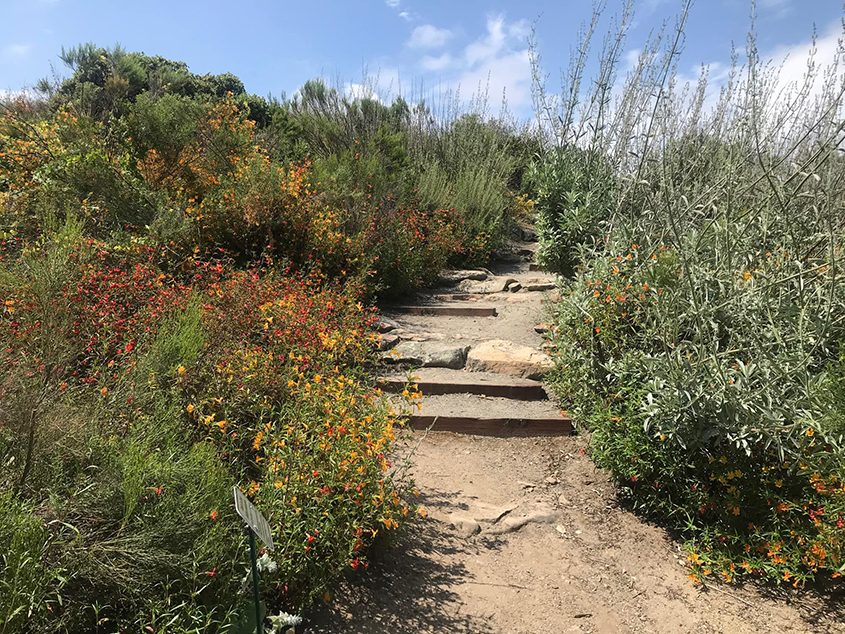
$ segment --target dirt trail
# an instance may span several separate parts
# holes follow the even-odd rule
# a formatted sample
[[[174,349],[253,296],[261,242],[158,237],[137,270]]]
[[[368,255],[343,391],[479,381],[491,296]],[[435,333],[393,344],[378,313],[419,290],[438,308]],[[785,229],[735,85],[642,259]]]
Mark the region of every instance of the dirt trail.
[[[332,602],[312,616],[306,632],[393,633],[444,632],[456,633],[663,632],[845,632],[845,602],[808,593],[770,596],[753,587],[738,588],[715,584],[708,590],[697,589],[687,578],[683,554],[665,532],[619,507],[611,481],[586,458],[584,436],[489,437],[430,431],[408,432],[405,438],[415,449],[412,471],[429,516],[376,558],[368,572],[349,576]],[[441,291],[420,303],[481,303],[498,307],[496,318],[392,314],[403,340],[420,333],[419,341],[456,342],[471,348],[488,339],[501,338],[540,349],[542,340],[532,327],[542,319],[543,292],[524,290],[534,280],[550,277],[530,270],[525,262],[500,266],[495,272],[517,280],[523,288],[518,292],[503,291],[455,300],[453,292]],[[483,417],[488,410],[518,418],[545,415],[554,403],[451,395],[447,412]],[[490,290],[506,280],[496,277],[494,285],[484,281],[460,282],[464,290]]]

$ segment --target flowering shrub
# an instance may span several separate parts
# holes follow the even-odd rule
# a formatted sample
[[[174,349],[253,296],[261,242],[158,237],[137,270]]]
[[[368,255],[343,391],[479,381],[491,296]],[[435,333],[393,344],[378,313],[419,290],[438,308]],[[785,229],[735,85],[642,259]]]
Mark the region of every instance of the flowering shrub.
[[[845,194],[841,150],[845,129],[842,125],[843,93],[822,79],[842,74],[839,57],[826,68],[810,63],[802,80],[791,85],[759,59],[755,32],[749,34],[746,58],[736,63],[716,92],[704,72],[693,91],[673,68],[689,14],[686,6],[679,13],[673,38],[654,37],[634,66],[623,70],[617,51],[624,50],[629,14],[622,17],[618,31],[609,35],[595,82],[581,81],[592,62],[586,53],[576,60],[561,91],[568,99],[548,99],[541,81],[536,87],[541,114],[558,148],[541,167],[538,200],[545,262],[556,269],[572,273],[558,308],[556,391],[590,430],[594,459],[612,472],[629,504],[667,525],[687,542],[691,580],[754,578],[801,587],[811,580],[829,582],[845,573],[845,449],[843,445],[842,354],[845,296],[841,263],[845,242],[840,216]],[[618,99],[607,99],[617,85],[623,87]],[[589,50],[589,32],[581,50]]]
[[[366,372],[375,350],[374,313],[361,305],[352,289],[326,285],[318,274],[303,278],[267,261],[245,270],[232,267],[232,260],[191,258],[170,274],[158,267],[159,251],[142,244],[106,244],[81,237],[81,225],[71,224],[38,247],[28,247],[0,269],[2,359],[6,368],[0,388],[0,459],[14,467],[4,474],[4,482],[77,527],[78,536],[70,548],[62,522],[46,529],[44,557],[52,564],[33,578],[40,584],[33,593],[57,597],[51,610],[73,628],[80,628],[92,618],[86,587],[115,608],[101,608],[98,618],[143,625],[171,620],[220,625],[239,611],[245,597],[237,591],[245,554],[230,507],[231,484],[238,481],[273,523],[278,573],[265,589],[265,601],[274,608],[301,611],[345,570],[366,567],[368,547],[376,535],[396,529],[412,510],[402,498],[403,480],[390,465],[399,417],[382,399]],[[138,591],[143,588],[154,596],[190,599],[190,607],[173,614]],[[100,565],[83,554],[108,547],[113,574],[103,576]],[[83,481],[85,492],[67,501],[66,479]],[[60,586],[56,580],[72,573],[73,582]]]
[[[402,484],[387,472],[399,416],[384,403],[360,368],[372,358],[374,347],[373,316],[345,292],[316,287],[313,281],[292,279],[255,271],[238,274],[208,287],[205,317],[210,345],[197,367],[180,369],[187,418],[244,471],[249,490],[272,523],[279,548],[273,554],[279,569],[273,602],[282,608],[299,610],[324,591],[340,571],[366,565],[366,545],[380,532],[396,528],[410,510],[399,496]]]
[[[756,575],[800,585],[824,572],[828,578],[840,577],[845,559],[845,483],[839,442],[841,409],[830,397],[830,387],[842,379],[838,370],[819,373],[831,354],[821,341],[810,355],[776,342],[801,340],[817,327],[801,321],[793,311],[773,313],[774,307],[795,305],[777,297],[785,291],[778,280],[800,278],[812,301],[830,301],[831,278],[824,270],[802,275],[787,259],[770,252],[760,254],[760,261],[733,272],[708,267],[702,252],[694,269],[685,269],[678,251],[661,244],[646,246],[636,245],[592,259],[589,267],[571,283],[559,311],[558,368],[554,380],[557,391],[569,400],[593,432],[591,443],[596,461],[614,472],[626,497],[641,511],[667,519],[689,538],[691,578],[698,582],[712,573],[729,582],[742,575]],[[706,293],[707,305],[691,305],[690,287]],[[845,333],[828,330],[830,341],[838,341]]]
[[[346,99],[316,82],[306,84],[295,99],[277,104],[246,94],[237,77],[192,75],[183,63],[86,45],[63,53],[73,74],[47,97],[4,100],[0,114],[0,377],[0,484],[12,493],[0,498],[0,517],[9,518],[13,553],[0,545],[0,556],[20,568],[32,561],[30,575],[0,573],[0,623],[28,615],[27,628],[48,631],[220,631],[243,624],[241,580],[245,562],[241,527],[229,508],[232,485],[242,486],[271,521],[278,550],[262,592],[272,611],[300,612],[344,571],[366,568],[368,548],[376,537],[397,529],[414,510],[402,499],[406,480],[395,460],[399,416],[383,399],[370,374],[377,361],[373,312],[360,303],[377,295],[403,295],[433,282],[448,263],[484,262],[500,239],[532,146],[506,124],[474,118],[437,123],[425,106]]]

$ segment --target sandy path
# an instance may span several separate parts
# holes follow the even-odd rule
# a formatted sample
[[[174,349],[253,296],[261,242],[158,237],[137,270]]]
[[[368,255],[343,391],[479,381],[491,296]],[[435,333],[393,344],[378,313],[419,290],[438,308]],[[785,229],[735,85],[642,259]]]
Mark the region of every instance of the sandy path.
[[[393,633],[441,632],[470,633],[647,632],[743,633],[762,632],[845,632],[845,599],[806,592],[771,595],[753,587],[738,588],[715,584],[708,590],[697,589],[687,578],[683,554],[665,532],[619,507],[609,476],[596,469],[585,453],[585,437],[521,438],[484,438],[440,432],[406,432],[405,438],[415,449],[412,471],[430,516],[380,552],[367,573],[351,575],[332,602],[312,615],[306,632]],[[531,326],[542,318],[542,293],[518,294],[519,301],[504,292],[489,298],[503,308],[497,318],[475,319],[416,316],[402,322],[422,330],[476,341],[495,336],[540,346]],[[539,275],[517,266],[513,277],[532,278]],[[510,406],[516,410],[538,406],[515,400]],[[469,406],[477,413],[479,401],[467,399]]]

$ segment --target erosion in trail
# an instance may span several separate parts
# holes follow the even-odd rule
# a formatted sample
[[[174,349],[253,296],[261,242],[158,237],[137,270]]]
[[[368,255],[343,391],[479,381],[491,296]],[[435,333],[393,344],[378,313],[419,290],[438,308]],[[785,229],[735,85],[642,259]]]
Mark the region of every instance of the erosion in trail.
[[[384,381],[387,391],[402,391],[410,371],[424,395],[421,410],[413,414],[406,440],[414,447],[412,471],[429,515],[416,530],[389,546],[365,574],[354,576],[343,584],[334,600],[313,617],[307,631],[373,634],[382,632],[537,633],[578,632],[843,632],[841,611],[817,597],[804,597],[793,605],[787,597],[771,598],[752,588],[720,587],[703,592],[688,582],[684,552],[661,530],[619,507],[609,476],[596,469],[586,454],[586,438],[571,435],[571,424],[548,397],[539,378],[548,363],[543,352],[544,304],[554,287],[553,276],[532,269],[530,246],[520,245],[510,262],[499,262],[489,271],[463,271],[444,274],[441,289],[419,297],[413,305],[386,308],[382,325],[384,354],[388,369]]]

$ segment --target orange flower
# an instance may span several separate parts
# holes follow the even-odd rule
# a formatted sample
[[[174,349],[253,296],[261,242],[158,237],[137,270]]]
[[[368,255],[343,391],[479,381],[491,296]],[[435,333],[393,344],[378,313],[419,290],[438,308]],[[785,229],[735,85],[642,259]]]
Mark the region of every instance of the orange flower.
[[[105,387],[102,387],[100,391],[102,396],[106,396],[108,393],[108,388],[104,386]]]
[[[210,512],[209,517],[211,521],[216,521],[218,518],[218,510],[214,510]]]

